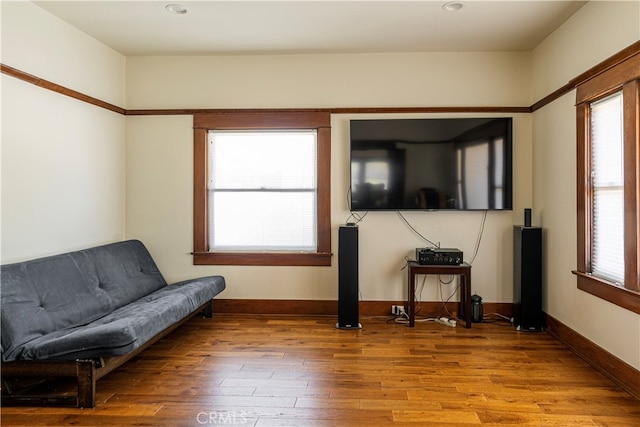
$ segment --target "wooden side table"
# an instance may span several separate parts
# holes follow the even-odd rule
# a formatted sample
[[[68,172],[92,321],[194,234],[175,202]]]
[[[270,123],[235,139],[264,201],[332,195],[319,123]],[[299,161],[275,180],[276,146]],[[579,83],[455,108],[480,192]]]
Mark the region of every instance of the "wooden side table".
[[[457,275],[461,278],[458,307],[458,318],[465,320],[465,328],[471,328],[471,265],[464,263],[457,265],[421,265],[414,261],[408,262],[408,297],[407,312],[409,319],[409,327],[415,327],[415,291],[416,275]]]

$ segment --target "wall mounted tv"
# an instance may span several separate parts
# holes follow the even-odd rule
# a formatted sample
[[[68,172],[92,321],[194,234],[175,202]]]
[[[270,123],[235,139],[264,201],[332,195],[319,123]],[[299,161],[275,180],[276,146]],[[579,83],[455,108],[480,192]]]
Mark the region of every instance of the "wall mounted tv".
[[[512,210],[512,118],[422,118],[416,119],[350,120],[351,211],[404,210]]]

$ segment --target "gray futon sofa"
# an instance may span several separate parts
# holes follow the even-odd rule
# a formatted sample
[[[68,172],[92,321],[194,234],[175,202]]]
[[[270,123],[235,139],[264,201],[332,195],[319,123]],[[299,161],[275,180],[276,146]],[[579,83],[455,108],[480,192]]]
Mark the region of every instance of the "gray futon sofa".
[[[196,314],[201,313],[208,317],[212,316],[212,299],[226,288],[223,276],[203,277],[168,285],[145,246],[139,240],[129,240],[79,251],[0,266],[0,274],[2,377],[2,404],[56,405],[95,406],[95,382],[122,364]],[[37,377],[72,377],[78,380],[78,396],[41,396],[17,391],[27,377],[32,380]]]

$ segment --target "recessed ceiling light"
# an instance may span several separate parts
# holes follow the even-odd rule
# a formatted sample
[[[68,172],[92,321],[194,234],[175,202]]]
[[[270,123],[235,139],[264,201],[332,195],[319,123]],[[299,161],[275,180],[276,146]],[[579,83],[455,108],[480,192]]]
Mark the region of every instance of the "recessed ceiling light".
[[[169,13],[181,15],[181,14],[185,14],[187,13],[187,9],[183,5],[177,4],[169,4],[165,6],[165,8]]]
[[[452,12],[457,11],[463,8],[464,4],[461,2],[447,2],[449,3],[445,3],[442,7],[444,10]]]

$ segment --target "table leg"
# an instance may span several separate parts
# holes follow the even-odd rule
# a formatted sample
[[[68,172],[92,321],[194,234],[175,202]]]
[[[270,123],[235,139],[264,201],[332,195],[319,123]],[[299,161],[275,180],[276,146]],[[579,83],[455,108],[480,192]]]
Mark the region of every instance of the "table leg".
[[[408,267],[408,298],[407,311],[409,319],[409,327],[415,327],[415,275],[410,267]]]
[[[466,323],[465,328],[471,328],[471,277],[470,273],[466,273],[462,275],[464,281],[463,294],[464,305],[463,310],[465,323]]]

